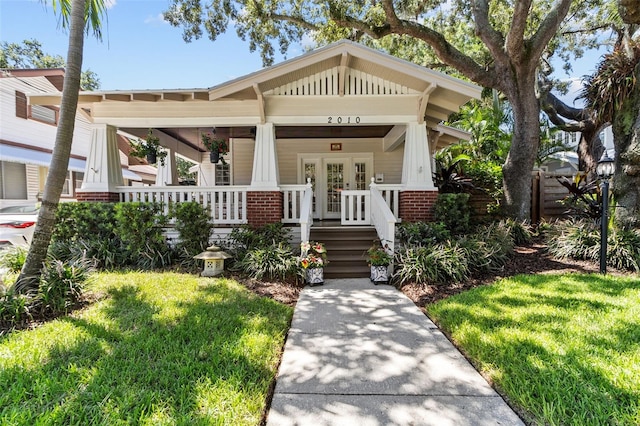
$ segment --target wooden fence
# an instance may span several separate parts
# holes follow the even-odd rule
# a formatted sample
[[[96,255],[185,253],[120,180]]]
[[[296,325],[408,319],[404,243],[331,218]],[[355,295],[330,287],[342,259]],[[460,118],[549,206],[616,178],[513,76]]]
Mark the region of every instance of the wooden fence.
[[[531,215],[532,223],[536,223],[542,220],[551,220],[566,216],[567,207],[560,202],[569,195],[568,189],[561,184],[558,179],[566,178],[572,181],[573,175],[535,171],[534,170],[532,182],[532,192]]]

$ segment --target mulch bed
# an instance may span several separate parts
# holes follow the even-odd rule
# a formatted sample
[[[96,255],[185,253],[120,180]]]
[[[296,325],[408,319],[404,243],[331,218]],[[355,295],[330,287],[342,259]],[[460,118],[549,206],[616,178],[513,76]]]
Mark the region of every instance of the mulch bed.
[[[598,273],[599,265],[594,262],[571,260],[558,260],[553,258],[547,253],[545,244],[540,241],[535,241],[527,245],[516,247],[514,253],[502,270],[496,273],[475,277],[462,283],[440,284],[407,284],[402,287],[402,291],[419,307],[424,310],[424,306],[445,298],[479,286],[489,284],[499,279],[520,274],[565,273],[571,272],[580,273]],[[277,282],[265,282],[234,277],[251,291],[262,296],[269,297],[290,306],[295,306],[301,289],[301,285],[293,283],[285,284]],[[609,273],[626,274],[622,271],[609,270]]]

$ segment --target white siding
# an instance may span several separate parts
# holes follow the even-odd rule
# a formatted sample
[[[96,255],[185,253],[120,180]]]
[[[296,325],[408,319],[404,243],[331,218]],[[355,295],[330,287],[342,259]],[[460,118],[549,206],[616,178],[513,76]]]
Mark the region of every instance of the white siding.
[[[250,139],[233,139],[231,145],[232,153],[233,157],[232,162],[232,185],[250,185],[252,176],[255,140]]]
[[[32,93],[36,91],[51,92],[58,90],[43,77],[21,77],[19,78],[0,78],[0,115],[1,119],[0,132],[0,139],[8,141],[51,150],[55,144],[56,126],[29,119],[27,120],[16,117],[15,102],[15,92]],[[79,113],[76,120],[72,150],[72,154],[86,157],[89,153],[91,132],[89,122]]]

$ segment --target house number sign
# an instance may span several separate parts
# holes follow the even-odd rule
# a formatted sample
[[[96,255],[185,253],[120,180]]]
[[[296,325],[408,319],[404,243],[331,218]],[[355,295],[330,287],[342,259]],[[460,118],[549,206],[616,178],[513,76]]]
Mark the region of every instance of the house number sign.
[[[330,116],[329,115],[327,124],[360,124],[360,118],[359,116],[351,117],[352,116],[345,117],[339,116],[333,117],[335,116]]]

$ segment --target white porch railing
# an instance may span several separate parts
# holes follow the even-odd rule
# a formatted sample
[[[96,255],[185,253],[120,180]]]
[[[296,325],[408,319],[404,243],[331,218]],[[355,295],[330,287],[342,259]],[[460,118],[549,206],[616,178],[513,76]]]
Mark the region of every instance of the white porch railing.
[[[211,218],[214,224],[247,224],[247,186],[219,186],[215,187],[181,186],[160,187],[158,186],[138,187],[120,186],[115,189],[120,195],[120,202],[154,202],[161,205],[166,215],[170,214],[170,206],[177,203],[194,201],[205,207],[210,207]]]
[[[301,242],[309,241],[311,228],[313,224],[313,191],[310,179],[309,178],[306,186],[305,184],[305,189],[304,194],[302,198],[300,211],[301,213],[299,221],[301,228]]]
[[[302,201],[307,189],[307,185],[304,184],[300,185],[280,185],[280,190],[283,194],[283,210],[282,223],[299,223],[302,217]]]
[[[370,225],[371,210],[370,191],[366,190],[343,190],[341,193],[341,225]]]
[[[371,201],[371,221],[375,228],[383,246],[389,254],[393,254],[394,250],[395,236],[395,226],[397,219],[387,204],[387,203],[377,185],[373,181],[370,185]]]
[[[375,184],[373,177],[371,183],[376,185],[377,190],[379,191],[387,205],[395,217],[398,218],[400,217],[399,212],[399,200],[400,190],[402,189],[402,185],[398,184]]]

